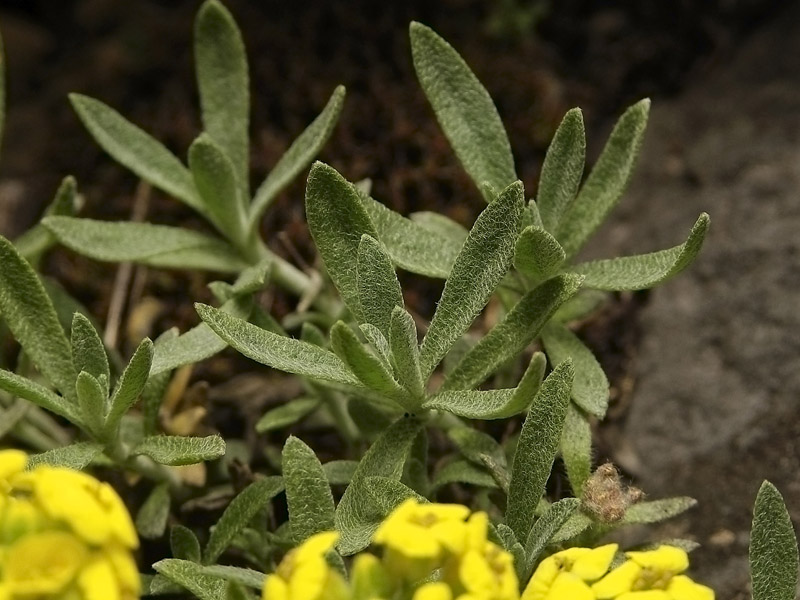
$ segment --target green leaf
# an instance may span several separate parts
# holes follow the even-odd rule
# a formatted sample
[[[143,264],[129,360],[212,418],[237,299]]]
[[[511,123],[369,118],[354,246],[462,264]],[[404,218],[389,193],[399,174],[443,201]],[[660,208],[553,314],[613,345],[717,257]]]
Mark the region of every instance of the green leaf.
[[[491,97],[455,49],[428,27],[412,21],[410,32],[413,61],[418,79],[435,113],[439,123],[462,164],[477,186],[487,182],[497,190],[502,190],[516,180],[513,157],[507,135]]]
[[[283,446],[282,459],[282,469],[288,507],[290,528],[295,543],[299,544],[314,534],[334,529],[335,506],[331,489],[321,464],[314,452],[303,441],[291,435]]]
[[[240,33],[232,16],[222,4],[215,0],[209,0],[202,5],[196,17],[194,33],[194,47],[196,71],[204,129],[220,147],[232,162],[240,188],[244,195],[248,197],[249,149],[248,135],[249,119],[249,77],[244,45]]]
[[[564,212],[576,196],[584,169],[586,142],[582,112],[578,107],[567,112],[558,128],[546,154],[540,177],[536,204],[544,229],[549,232],[557,231]]]
[[[58,448],[30,456],[27,465],[27,469],[30,470],[40,465],[46,465],[58,467],[64,467],[76,470],[81,470],[87,466],[97,457],[102,453],[102,446],[92,442],[79,442],[65,447]]]
[[[212,530],[204,554],[204,560],[206,564],[215,562],[231,543],[239,532],[246,527],[256,514],[284,489],[284,484],[281,477],[273,476],[257,480],[249,485],[232,500]]]
[[[523,580],[530,578],[537,560],[553,536],[567,521],[580,505],[580,501],[576,498],[565,498],[549,506],[539,519],[534,523],[526,540],[525,551],[526,560]]]
[[[137,530],[141,536],[147,539],[156,539],[161,537],[165,532],[169,515],[171,500],[169,490],[169,485],[166,483],[162,483],[155,486],[139,510],[136,517],[136,526]]]
[[[435,235],[443,237],[451,241],[456,248],[460,248],[468,234],[468,230],[459,223],[442,214],[430,211],[419,211],[409,215],[412,222],[423,227]]]
[[[0,314],[13,335],[43,375],[67,398],[74,398],[74,386],[77,375],[72,361],[70,344],[63,329],[59,323],[54,307],[34,270],[7,239],[0,235]]]
[[[315,397],[303,397],[293,399],[282,405],[268,411],[263,415],[255,425],[255,429],[258,433],[262,433],[283,428],[299,421],[317,409],[320,405],[320,399]]]
[[[390,335],[390,321],[394,307],[403,307],[404,303],[401,289],[390,258],[379,242],[369,235],[363,234],[359,243],[357,253],[357,275],[359,298],[362,311],[363,322],[371,324],[378,328],[387,340]]]
[[[359,193],[353,185],[347,181],[333,168],[320,162],[315,162],[310,171],[306,189],[306,215],[309,228],[327,271],[340,293],[344,301],[358,322],[364,322],[360,305],[356,256],[362,235],[367,234],[375,238],[379,238],[362,203]]]
[[[464,418],[484,420],[507,418],[522,411],[530,402],[530,398],[515,394],[516,389],[502,389],[498,390],[466,390],[446,391],[435,394],[423,403],[422,408],[430,410],[442,410]]]
[[[330,335],[332,348],[336,354],[343,361],[365,386],[386,395],[400,399],[403,395],[402,390],[381,360],[360,341],[353,330],[342,321],[337,321],[331,329]]]
[[[313,159],[321,149],[331,135],[340,115],[344,103],[345,91],[344,86],[338,86],[334,91],[325,108],[291,145],[268,175],[257,191],[253,200],[250,219],[251,228],[256,228],[260,218],[276,197]]]
[[[185,333],[178,336],[156,341],[151,369],[151,376],[166,372],[179,367],[200,362],[224,350],[229,345],[222,339],[205,323],[201,323]],[[253,305],[252,297],[234,297],[223,304],[219,310],[235,317],[245,319],[250,315]]]
[[[164,559],[153,564],[153,568],[159,573],[171,581],[185,588],[201,600],[226,600],[227,584],[225,580],[204,573],[202,566],[194,562],[177,559]]]
[[[158,463],[171,466],[177,466],[193,464],[218,458],[225,454],[225,442],[220,436],[214,435],[203,437],[190,437],[160,435],[145,437],[131,452],[135,455],[144,455],[148,456]]]
[[[146,338],[140,343],[120,377],[110,401],[110,407],[106,423],[106,432],[112,435],[116,431],[123,416],[137,401],[143,391],[148,379],[153,357],[153,345],[150,339]]]
[[[646,127],[650,104],[649,99],[645,99],[632,106],[624,113],[615,126],[603,151],[577,196],[564,212],[558,228],[554,233],[569,258],[577,253],[590,236],[605,219],[623,194],[633,171]]]
[[[206,305],[197,303],[195,307],[201,318],[224,340],[235,349],[251,359],[279,370],[325,381],[331,381],[350,385],[361,386],[359,381],[336,355],[315,345],[272,333]]]
[[[572,359],[575,371],[575,377],[572,389],[572,397],[576,404],[589,413],[600,418],[604,417],[608,406],[609,394],[609,383],[604,372],[591,351],[578,337],[562,324],[552,321],[542,330],[542,342],[552,365],[557,365],[568,358]]]
[[[129,261],[156,267],[239,273],[249,265],[230,246],[221,240],[196,232],[169,226],[129,222],[110,222],[68,217],[46,217],[42,222],[62,244],[81,254],[100,261],[117,262]]]
[[[142,429],[143,435],[156,435],[159,424],[159,411],[171,379],[171,370],[166,370],[154,374],[151,365],[151,373],[141,395]],[[178,337],[177,328],[170,328],[157,337],[154,344],[154,366],[158,353],[158,346]]]
[[[41,385],[4,369],[0,369],[0,388],[15,396],[25,399],[44,409],[64,417],[71,422],[77,425],[83,424],[77,403],[58,395]]]
[[[584,484],[591,475],[592,453],[591,426],[589,421],[584,414],[574,403],[570,403],[565,421],[561,439],[561,454],[567,473],[568,478],[573,494],[577,497],[582,497]]]
[[[629,507],[626,512],[622,521],[625,524],[646,524],[659,522],[671,518],[684,512],[697,504],[695,499],[688,497],[675,497],[660,500],[639,502]]]
[[[546,281],[524,295],[505,317],[482,338],[479,343],[469,350],[453,370],[448,374],[442,387],[443,390],[466,389],[476,387],[498,368],[509,360],[519,355],[536,337],[555,312],[558,307],[575,294],[580,287],[581,280],[579,276],[563,274]]]
[[[532,405],[521,431],[512,467],[506,517],[507,522],[519,540],[527,540],[534,518],[535,509],[543,495],[546,482],[550,474],[563,427],[569,401],[573,375],[573,369],[570,361],[565,361],[556,367],[543,383]]]
[[[408,457],[404,466],[404,472],[401,481],[422,497],[428,496],[430,489],[430,484],[428,475],[429,469],[428,461],[429,457],[429,443],[426,429],[423,428],[419,433],[412,444]]]
[[[73,316],[71,332],[71,355],[75,371],[79,373],[84,371],[96,379],[104,378],[107,385],[110,379],[110,370],[106,351],[97,331],[87,317],[77,311]],[[104,393],[108,395],[108,388]]]
[[[433,488],[437,489],[445,485],[453,483],[459,483],[473,485],[490,488],[497,488],[497,484],[491,474],[488,473],[485,468],[479,467],[472,462],[462,459],[457,459],[448,463],[437,472],[433,480]]]
[[[0,411],[0,441],[13,430],[26,416],[28,412],[32,407],[30,403],[25,400],[20,398],[13,402],[10,406],[4,407]]]
[[[456,427],[447,431],[447,435],[451,439],[463,456],[475,464],[481,466],[484,464],[483,457],[488,456],[492,458],[496,464],[504,468],[507,466],[505,453],[501,445],[491,436],[487,434],[468,427]]]
[[[107,393],[95,377],[85,371],[81,371],[76,381],[76,389],[78,404],[80,410],[82,422],[90,433],[103,439],[102,433],[105,421],[107,408],[106,404],[108,399]]]
[[[69,98],[81,121],[95,140],[110,156],[144,180],[202,213],[203,209],[189,171],[166,147],[139,128],[128,121],[112,108],[97,100],[78,94],[70,94]]]
[[[419,360],[419,350],[416,325],[412,316],[402,306],[396,306],[392,311],[391,315],[389,337],[389,344],[391,351],[391,356],[397,378],[403,387],[416,399],[424,397],[424,385]]]
[[[245,586],[260,590],[264,586],[265,575],[252,569],[223,565],[209,565],[203,567],[203,573]]]
[[[780,492],[769,481],[765,481],[760,488],[755,502],[749,553],[753,600],[794,600],[798,579],[798,547],[791,520]]]
[[[436,278],[447,278],[464,240],[456,241],[449,237],[432,235],[430,230],[402,216],[362,192],[360,196],[364,207],[378,234],[378,239],[383,243],[393,262],[399,267],[413,273]]]
[[[359,329],[378,358],[388,370],[392,371],[391,362],[391,352],[389,347],[389,343],[380,330],[370,323],[359,324]]]
[[[693,262],[701,248],[710,224],[710,218],[706,213],[702,213],[694,225],[686,242],[668,249],[646,254],[594,261],[575,265],[571,270],[585,276],[583,287],[612,291],[635,290],[650,288],[678,274]]]
[[[324,464],[323,469],[328,481],[331,485],[346,485],[350,483],[359,463],[357,461],[345,460],[334,460]]]
[[[484,307],[510,266],[523,210],[523,190],[521,182],[516,182],[505,189],[481,214],[476,221],[456,259],[431,322],[420,349],[420,359],[423,379],[428,377],[447,352],[469,327],[477,315]]]
[[[525,275],[534,281],[542,281],[549,278],[557,272],[563,263],[566,257],[565,253],[555,238],[542,228],[531,226],[527,226],[521,233],[516,244],[514,263],[516,268]]]
[[[554,544],[559,544],[568,540],[572,540],[595,524],[593,519],[579,510],[573,513],[567,521],[556,533],[550,541]]]
[[[180,559],[189,560],[197,563],[201,562],[201,550],[199,541],[193,531],[182,525],[176,525],[171,528],[170,535],[170,546],[172,555],[176,558]]]
[[[37,224],[15,239],[14,244],[20,254],[35,267],[42,254],[56,242],[55,237],[41,223]],[[77,205],[77,185],[74,177],[68,175],[62,181],[53,199],[44,212],[44,216],[54,215],[59,216],[75,216]]]
[[[342,534],[338,546],[339,552],[343,555],[350,555],[363,549],[368,545],[374,530],[374,508],[370,501],[365,501],[358,489],[366,477],[384,477],[398,482],[403,473],[403,468],[413,442],[420,430],[420,423],[414,418],[404,418],[397,421],[382,434],[365,453],[353,474],[351,482],[345,491],[337,507],[335,517],[336,529]]]
[[[220,146],[207,134],[201,134],[189,148],[189,164],[198,193],[210,219],[224,236],[236,244],[243,244],[245,236],[245,222],[247,206],[236,176],[233,163]]]

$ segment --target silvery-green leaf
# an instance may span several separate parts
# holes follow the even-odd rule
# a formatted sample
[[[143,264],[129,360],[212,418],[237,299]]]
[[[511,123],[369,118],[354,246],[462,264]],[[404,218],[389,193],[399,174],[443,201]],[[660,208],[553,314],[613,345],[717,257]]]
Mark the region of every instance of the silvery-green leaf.
[[[579,510],[571,515],[566,522],[552,537],[551,543],[558,544],[572,539],[591,528],[594,523],[593,519]]]
[[[402,408],[394,404],[395,411],[386,411],[384,406],[364,398],[352,397],[347,404],[347,412],[353,422],[363,435],[368,438],[376,436],[386,430],[398,416],[398,409]]]
[[[241,35],[233,18],[226,8],[216,0],[209,0],[202,5],[196,17],[194,33],[194,48],[197,78],[203,124],[206,131],[222,149],[234,166],[237,179],[244,196],[248,196],[249,150],[248,132],[249,122],[249,79],[245,50]]]
[[[148,379],[153,357],[153,343],[146,337],[140,344],[123,372],[110,399],[110,407],[106,423],[106,431],[111,434],[115,432],[123,416],[136,402],[143,391]]]
[[[77,443],[30,456],[27,465],[29,470],[41,465],[46,465],[58,467],[64,467],[76,470],[81,470],[87,466],[97,457],[102,453],[102,446],[92,442],[79,442]]]
[[[439,123],[465,169],[479,188],[486,181],[497,190],[502,190],[517,180],[509,140],[494,103],[486,90],[454,48],[429,28],[414,21],[410,27],[411,45],[414,65],[420,84],[433,108]]]
[[[394,307],[403,307],[404,303],[401,289],[390,258],[376,239],[364,233],[361,238],[357,250],[357,282],[363,322],[371,324],[378,328],[387,340],[390,335],[390,321]]]
[[[580,501],[576,498],[565,498],[551,505],[534,523],[527,538],[525,549],[526,561],[523,580],[527,580],[531,574],[539,556],[555,534],[567,521],[580,505]]]
[[[552,319],[561,323],[568,323],[586,318],[604,305],[610,297],[608,293],[593,289],[589,289],[583,288],[576,294],[565,302],[553,315]]]
[[[198,463],[215,459],[225,454],[225,442],[220,436],[214,435],[203,437],[193,437],[159,435],[145,437],[131,452],[135,455],[144,455],[148,456],[158,463],[171,466],[178,466]]]
[[[295,543],[299,544],[314,534],[334,529],[335,506],[331,490],[320,461],[312,450],[298,438],[290,436],[283,447],[282,456],[282,471],[286,492],[291,533]]]
[[[3,439],[27,414],[29,410],[33,408],[29,402],[22,398],[18,398],[14,403],[7,407],[3,407],[0,411],[0,439]]]
[[[201,550],[199,541],[193,531],[182,525],[176,525],[171,528],[170,535],[170,547],[172,556],[179,559],[189,560],[197,563],[201,562]]]
[[[496,463],[504,468],[507,466],[505,453],[501,445],[491,436],[487,434],[469,427],[455,427],[447,430],[447,435],[451,439],[463,456],[472,462],[477,465],[483,465],[483,456],[489,456],[494,459]]]
[[[359,192],[334,169],[317,161],[311,168],[306,189],[306,215],[309,228],[327,271],[348,307],[358,322],[363,322],[359,295],[357,265],[358,247],[364,234],[380,239],[363,205]]]
[[[429,327],[420,348],[420,363],[424,380],[431,373],[455,342],[462,336],[485,305],[509,268],[513,256],[514,244],[518,235],[523,207],[523,189],[520,181],[509,186],[492,202],[484,210],[476,221],[456,259]]]
[[[142,426],[143,435],[156,435],[159,423],[159,411],[171,379],[171,370],[165,370],[154,374],[151,364],[151,373],[141,394]],[[178,337],[177,328],[170,328],[156,338],[154,345],[154,365],[158,354],[158,345]]]
[[[76,381],[76,394],[80,410],[82,423],[92,436],[104,440],[106,440],[102,433],[106,415],[107,392],[96,378],[84,371],[80,371]]]
[[[387,340],[379,329],[369,323],[364,323],[359,325],[359,329],[379,360],[383,363],[387,370],[392,370],[391,363],[391,351]]]
[[[245,221],[247,208],[241,187],[237,181],[236,173],[232,161],[209,134],[204,133],[199,136],[190,147],[188,156],[190,168],[198,194],[212,223],[218,228],[221,233],[234,243],[243,243],[245,236]]]
[[[654,523],[669,519],[684,512],[697,504],[695,499],[688,497],[676,497],[652,501],[643,501],[632,505],[626,511],[622,523],[626,524],[641,523]]]
[[[275,198],[314,158],[329,138],[337,122],[344,103],[345,91],[344,86],[338,86],[334,91],[325,108],[303,132],[295,140],[271,171],[258,189],[253,200],[250,219],[252,228],[256,227],[261,216]]]
[[[431,410],[443,410],[464,418],[486,420],[507,418],[521,412],[530,404],[532,397],[522,394],[517,394],[516,389],[480,390],[464,390],[446,391],[435,394],[423,403],[423,408]]]
[[[285,488],[281,477],[273,476],[256,480],[239,493],[230,503],[212,530],[203,555],[203,560],[206,564],[215,562],[228,547],[240,531],[246,527],[256,514]]]
[[[0,314],[13,335],[42,374],[67,398],[74,398],[74,385],[77,375],[72,362],[71,346],[58,320],[54,307],[37,275],[29,264],[6,238],[0,236]]]
[[[581,280],[579,276],[563,274],[546,281],[524,295],[505,317],[482,338],[479,343],[469,350],[453,370],[448,373],[442,388],[444,390],[469,389],[477,386],[498,368],[512,358],[518,356],[536,337],[558,307],[575,294],[580,287]]]
[[[568,258],[574,256],[581,248],[590,236],[605,219],[623,194],[633,171],[646,127],[650,104],[649,98],[635,104],[624,113],[615,126],[603,151],[575,199],[564,211],[557,230],[553,233],[564,249]]]
[[[71,348],[72,362],[77,373],[84,371],[96,378],[104,377],[107,384],[110,378],[110,372],[107,354],[97,331],[87,317],[76,311],[73,316],[71,332]],[[109,393],[106,388],[105,393]]]
[[[565,361],[556,367],[542,384],[522,427],[512,467],[506,515],[506,521],[518,538],[526,540],[533,524],[535,509],[543,495],[546,482],[550,474],[560,439],[569,401],[573,375],[573,369],[570,361]]]
[[[77,402],[65,398],[51,391],[42,385],[4,369],[0,369],[0,388],[13,395],[27,400],[44,409],[64,417],[74,424],[81,425],[82,421]]]
[[[78,94],[70,94],[69,98],[81,121],[98,144],[118,162],[146,181],[202,213],[203,208],[188,169],[166,147],[135,125],[128,121],[112,108],[97,100]]]
[[[391,313],[389,340],[392,360],[398,380],[415,398],[421,398],[424,394],[424,385],[419,360],[419,351],[416,326],[413,318],[402,306],[396,306]]]
[[[364,193],[360,193],[361,200],[378,234],[378,238],[384,245],[395,265],[410,272],[430,277],[447,278],[463,243],[444,236],[431,235],[431,231],[393,211]]]
[[[283,428],[299,421],[317,409],[320,405],[320,399],[315,397],[304,397],[293,399],[282,405],[268,411],[259,419],[255,426],[255,430],[260,433],[271,431]]]
[[[448,463],[443,467],[437,471],[432,484],[434,489],[453,483],[460,483],[473,485],[490,488],[498,488],[494,479],[485,469],[480,467],[469,461],[462,459],[457,459]]]
[[[201,323],[185,333],[175,337],[166,338],[157,342],[154,346],[153,362],[151,368],[151,376],[166,372],[179,367],[189,364],[197,363],[211,357],[225,349],[228,344],[205,323]],[[250,315],[253,305],[252,297],[234,297],[223,304],[219,310],[238,318],[245,319]]]
[[[196,309],[201,318],[224,340],[239,352],[256,361],[283,371],[325,381],[330,381],[357,386],[361,386],[359,381],[335,354],[312,344],[272,333],[206,305],[196,304]]]
[[[542,331],[542,342],[552,365],[557,365],[568,358],[572,359],[575,371],[575,377],[572,389],[572,397],[576,404],[586,411],[600,418],[604,417],[608,406],[609,392],[609,385],[606,375],[591,351],[578,337],[562,324],[552,321]]]
[[[409,215],[411,221],[423,227],[435,235],[448,239],[454,246],[461,247],[468,234],[468,230],[459,223],[442,214],[430,211],[419,211]]]
[[[200,600],[226,600],[227,585],[226,580],[203,573],[203,566],[191,561],[176,559],[164,559],[153,564],[153,568],[160,574],[191,592]]]
[[[170,509],[171,500],[169,491],[169,487],[167,483],[162,483],[155,486],[139,510],[136,517],[136,528],[140,535],[147,539],[156,539],[161,537],[165,532]]]
[[[566,257],[565,253],[555,238],[542,228],[527,226],[521,233],[516,243],[514,265],[522,273],[534,281],[543,281],[556,273],[563,263]]]
[[[355,472],[358,466],[358,462],[349,460],[335,460],[323,464],[323,469],[330,485],[346,485],[350,483]]]
[[[209,575],[252,588],[260,590],[264,586],[265,575],[252,569],[238,567],[225,565],[208,565],[203,567],[203,573]]]
[[[749,553],[753,600],[794,600],[798,581],[798,550],[797,541],[791,520],[780,492],[769,481],[764,481],[759,491],[755,502]]]
[[[56,241],[52,233],[39,222],[14,240],[14,244],[20,254],[35,266],[41,255],[53,245]],[[77,211],[77,185],[74,176],[67,176],[63,180],[56,192],[54,198],[44,212],[44,216],[74,216]]]
[[[558,128],[546,154],[539,182],[536,204],[544,229],[549,232],[557,231],[563,214],[577,194],[584,168],[586,143],[582,112],[578,107],[567,112]]]
[[[352,477],[351,483],[345,491],[337,507],[335,518],[336,529],[342,534],[337,547],[342,555],[349,555],[359,551],[368,545],[375,526],[374,517],[374,510],[371,499],[364,499],[363,487],[359,493],[361,483],[368,477],[383,477],[399,481],[412,444],[420,429],[420,423],[414,418],[404,418],[397,421],[383,433],[367,451],[362,458]]]
[[[664,281],[681,272],[694,261],[701,248],[710,223],[710,218],[706,213],[702,213],[694,225],[686,242],[671,248],[647,254],[614,258],[578,264],[570,269],[584,276],[584,287],[613,291],[646,289]]]
[[[231,247],[221,240],[196,232],[169,226],[129,222],[110,222],[68,217],[46,217],[42,222],[62,244],[81,254],[100,261],[117,262],[128,261],[158,267],[202,270],[238,273],[249,266]]]
[[[428,496],[430,485],[428,474],[429,470],[428,460],[429,456],[429,445],[427,431],[423,427],[418,434],[413,443],[404,467],[404,472],[402,476],[401,481],[422,497]]]
[[[577,497],[582,497],[584,484],[591,474],[592,454],[591,426],[586,415],[574,403],[570,403],[566,417],[560,443],[561,454],[573,494]]]

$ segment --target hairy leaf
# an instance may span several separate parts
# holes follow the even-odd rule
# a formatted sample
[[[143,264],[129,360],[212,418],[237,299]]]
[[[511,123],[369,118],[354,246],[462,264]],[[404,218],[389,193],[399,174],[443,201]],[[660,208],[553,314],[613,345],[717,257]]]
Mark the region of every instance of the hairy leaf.
[[[290,529],[295,543],[299,544],[314,534],[334,529],[335,506],[330,486],[320,462],[313,450],[298,438],[290,436],[283,447],[282,458],[282,468],[289,514]]]
[[[371,324],[378,328],[387,340],[390,335],[390,324],[393,308],[404,306],[402,292],[390,258],[379,242],[365,233],[359,243],[357,253],[357,277],[359,296],[364,322]]]
[[[30,456],[27,465],[27,469],[30,470],[40,465],[46,465],[58,467],[64,467],[76,470],[82,470],[101,454],[103,449],[101,445],[91,442],[79,442],[73,444]]]
[[[225,454],[225,442],[220,436],[214,435],[203,437],[190,437],[159,435],[146,437],[132,450],[132,454],[140,454],[148,456],[158,463],[173,466],[187,465],[215,459]]]
[[[170,547],[172,556],[179,559],[189,560],[197,563],[201,562],[201,550],[199,541],[193,531],[182,525],[176,525],[171,528],[170,535]]]
[[[143,391],[148,379],[153,357],[153,343],[146,337],[140,344],[123,372],[118,382],[110,401],[110,407],[106,423],[106,431],[111,434],[116,431],[123,416],[136,402]]]
[[[103,440],[105,439],[102,433],[106,415],[107,393],[97,379],[85,371],[81,371],[76,381],[76,394],[83,424],[92,436],[96,436]]]
[[[104,394],[108,394],[108,383],[110,379],[110,372],[107,354],[97,331],[87,317],[76,311],[73,316],[71,332],[71,355],[75,371],[79,373],[83,371],[98,379],[105,377],[106,387]]]
[[[565,498],[551,505],[533,525],[527,538],[525,549],[526,560],[523,580],[527,580],[531,575],[538,558],[557,531],[563,526],[580,505],[580,501],[576,498]]]
[[[281,429],[289,425],[296,423],[317,409],[320,405],[320,399],[315,397],[304,397],[293,399],[282,405],[268,411],[259,419],[255,426],[256,431],[260,433]]]
[[[171,501],[169,491],[169,487],[167,483],[162,483],[155,486],[139,510],[136,517],[136,528],[140,535],[147,539],[156,539],[161,537],[165,532],[170,509]]]
[[[227,584],[225,580],[203,573],[203,566],[191,561],[176,559],[164,559],[153,564],[153,568],[160,574],[189,591],[201,600],[226,600]]]
[[[438,470],[433,480],[433,485],[434,489],[453,483],[459,483],[473,485],[490,488],[497,488],[497,484],[491,474],[488,473],[485,468],[479,467],[470,461],[462,459],[456,459],[446,464],[445,466]]]
[[[566,417],[561,438],[561,454],[573,494],[577,497],[582,497],[584,484],[591,474],[592,454],[591,426],[588,419],[581,410],[574,403],[570,403]]]
[[[555,312],[557,308],[576,293],[580,286],[581,280],[579,276],[563,274],[549,280],[525,294],[506,316],[481,339],[479,343],[469,350],[457,365],[447,376],[443,385],[442,390],[470,389],[477,386],[505,362],[519,355],[536,337]]]
[[[575,265],[571,270],[585,276],[584,287],[613,291],[646,289],[664,281],[681,272],[694,261],[702,246],[710,223],[710,218],[706,213],[702,213],[694,225],[686,242],[672,248],[647,254],[594,261]]]
[[[353,330],[342,321],[338,321],[331,329],[330,335],[331,339],[331,346],[334,351],[366,387],[387,395],[399,398],[402,394],[402,390],[382,361],[368,348],[360,341]]]
[[[627,524],[638,523],[656,523],[673,517],[684,512],[697,504],[695,499],[687,497],[677,497],[651,501],[645,501],[634,504],[628,508],[623,519],[623,523]]]
[[[755,502],[749,553],[753,600],[794,600],[798,579],[798,552],[797,541],[791,520],[780,492],[770,482],[765,481],[760,488]]]
[[[506,517],[507,523],[519,540],[526,540],[533,524],[535,509],[541,498],[554,461],[568,406],[573,376],[573,368],[570,361],[565,361],[556,367],[543,383],[532,405],[521,431],[512,467]]]
[[[27,400],[44,409],[64,417],[74,424],[79,425],[83,423],[77,403],[67,399],[51,391],[42,385],[4,369],[0,369],[0,388],[13,395]]]
[[[389,338],[389,345],[391,349],[391,357],[397,377],[402,385],[409,391],[414,398],[421,398],[424,394],[424,385],[419,360],[419,351],[416,326],[413,318],[403,307],[397,306],[393,309],[391,316]]]
[[[521,182],[516,182],[505,189],[478,217],[461,250],[446,281],[442,295],[420,349],[420,362],[424,379],[431,373],[447,352],[469,327],[477,315],[483,308],[509,268],[520,224],[523,207],[523,190]]]
[[[525,275],[534,281],[543,281],[556,273],[566,258],[565,253],[555,238],[542,228],[531,226],[527,226],[521,233],[516,243],[514,263],[516,268]]]
[[[439,123],[462,164],[477,186],[487,182],[498,191],[513,183],[516,178],[513,158],[507,135],[494,103],[486,90],[454,48],[429,28],[414,21],[410,27],[411,44],[414,66],[420,83],[433,108]]]
[[[345,460],[334,460],[324,464],[323,469],[328,480],[331,485],[346,485],[350,483],[359,463],[357,461]]]
[[[344,103],[345,91],[344,86],[338,86],[334,91],[325,108],[291,145],[268,175],[256,192],[251,209],[251,228],[257,227],[258,221],[265,211],[275,198],[313,159],[331,135],[341,112]]]
[[[70,94],[69,98],[81,121],[98,144],[113,158],[141,178],[202,213],[203,209],[189,171],[166,147],[139,128],[128,121],[112,108],[97,100],[78,94]]]
[[[564,212],[558,228],[554,233],[569,258],[577,253],[589,237],[604,220],[623,194],[633,171],[646,127],[650,104],[649,100],[645,99],[632,106],[624,113],[615,126],[603,151],[577,196]]]

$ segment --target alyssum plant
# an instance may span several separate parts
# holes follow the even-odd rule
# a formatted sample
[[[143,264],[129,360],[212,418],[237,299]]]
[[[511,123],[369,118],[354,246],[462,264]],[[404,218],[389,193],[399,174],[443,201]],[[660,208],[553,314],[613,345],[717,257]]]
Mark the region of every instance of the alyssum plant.
[[[579,110],[568,112],[547,153],[535,200],[528,200],[514,169],[508,138],[489,95],[454,49],[427,27],[411,24],[411,43],[417,76],[455,152],[488,203],[469,231],[439,214],[398,215],[323,163],[312,166],[305,193],[308,224],[333,289],[319,290],[309,276],[267,250],[257,234],[257,220],[278,191],[307,164],[327,137],[341,107],[341,92],[291,148],[248,203],[247,78],[241,39],[230,15],[216,0],[207,1],[197,17],[195,48],[205,131],[190,148],[188,169],[157,142],[99,102],[75,95],[73,103],[92,134],[109,153],[146,180],[200,211],[222,237],[152,225],[48,216],[43,225],[64,245],[98,259],[141,262],[150,266],[211,269],[235,275],[235,282],[212,284],[222,307],[196,306],[204,323],[182,336],[167,331],[154,344],[144,339],[125,367],[116,369],[90,320],[78,312],[65,329],[37,273],[13,244],[0,239],[0,314],[22,349],[15,368],[0,370],[0,387],[17,400],[52,412],[78,430],[77,442],[29,457],[17,451],[0,452],[0,598],[134,599],[142,589],[151,594],[190,592],[202,600],[261,598],[271,600],[711,600],[714,592],[686,576],[690,540],[666,540],[624,552],[604,539],[621,526],[661,521],[693,506],[691,498],[644,500],[609,463],[593,468],[590,420],[605,416],[609,383],[591,352],[567,325],[595,309],[599,292],[647,288],[681,271],[697,256],[709,223],[702,214],[684,244],[651,254],[575,264],[573,258],[620,198],[634,167],[649,110],[644,100],[624,113],[593,169],[582,183],[586,144]],[[285,440],[275,474],[258,474],[232,500],[208,534],[185,527],[170,501],[198,495],[185,489],[174,466],[215,459],[226,451],[220,436],[197,438],[159,435],[157,413],[173,368],[207,358],[227,345],[263,364],[301,377],[305,395],[265,415],[259,429],[282,430],[317,411],[326,412],[347,444],[340,457],[323,464],[310,446],[294,435]],[[778,490],[765,482],[756,499],[750,547],[754,600],[792,600],[797,582],[798,552],[791,522]],[[170,557],[158,561],[140,586],[129,555],[138,542],[125,509],[107,485],[63,468],[99,466],[152,481],[135,523],[142,537],[162,537],[170,520]],[[307,298],[327,332],[306,321],[296,340],[251,300],[269,280]],[[414,318],[405,305],[395,268],[446,281],[430,324]],[[484,432],[484,421],[511,418],[522,424],[518,432],[500,441]],[[566,486],[547,488],[557,456],[566,465]],[[490,301],[501,315],[483,328],[472,325]],[[285,500],[289,520],[277,524],[274,499]],[[99,502],[103,520],[89,513]]]

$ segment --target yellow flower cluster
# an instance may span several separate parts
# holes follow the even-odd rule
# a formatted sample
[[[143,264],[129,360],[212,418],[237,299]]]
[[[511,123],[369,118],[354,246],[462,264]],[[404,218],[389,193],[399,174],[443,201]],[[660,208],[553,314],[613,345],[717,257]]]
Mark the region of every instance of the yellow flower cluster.
[[[651,552],[630,552],[618,567],[610,569],[619,548],[614,543],[593,549],[571,548],[552,555],[542,561],[521,594],[511,555],[487,539],[489,521],[485,513],[471,513],[464,505],[422,504],[412,499],[403,503],[380,525],[372,540],[385,548],[381,559],[367,552],[355,556],[349,584],[326,560],[325,555],[332,550],[338,539],[337,532],[325,532],[313,536],[286,556],[275,573],[267,577],[261,600],[503,600],[714,600],[714,592],[681,574],[689,567],[685,551],[665,545]]]
[[[139,544],[133,524],[125,506],[112,487],[84,473],[68,469],[42,466],[26,471],[28,455],[18,450],[1,450],[0,455],[0,600],[136,600],[140,594],[140,580],[132,552]]]

